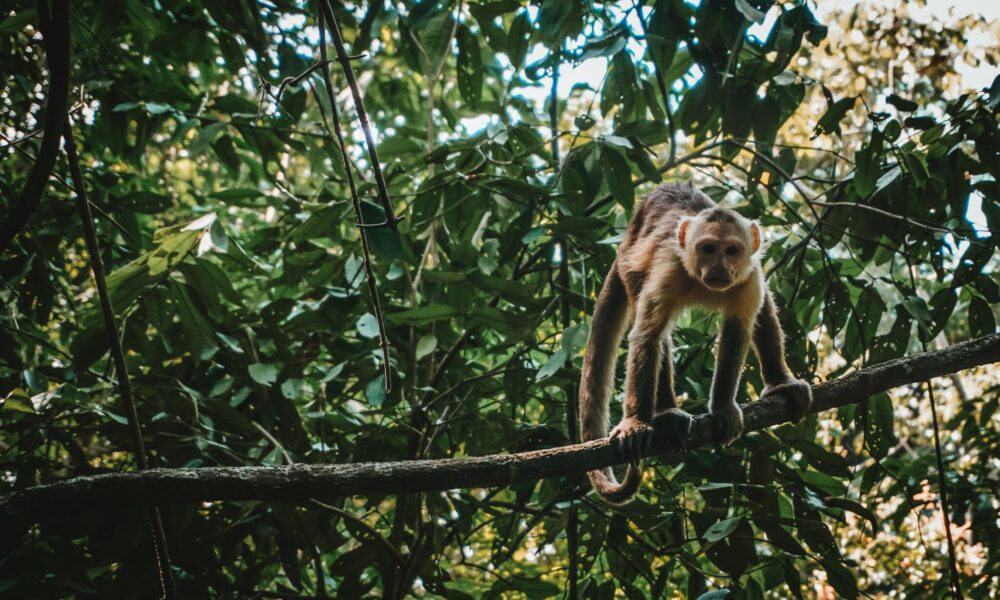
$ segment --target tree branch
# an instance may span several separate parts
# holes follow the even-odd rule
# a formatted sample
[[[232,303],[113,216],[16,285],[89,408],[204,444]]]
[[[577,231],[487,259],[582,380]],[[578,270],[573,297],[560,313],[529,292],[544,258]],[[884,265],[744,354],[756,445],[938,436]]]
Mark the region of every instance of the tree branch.
[[[69,4],[67,0],[52,1],[52,13],[50,17],[47,1],[39,0],[37,3],[49,75],[49,85],[45,108],[43,136],[37,156],[21,192],[7,215],[0,223],[0,256],[4,253],[14,239],[25,227],[40,205],[42,196],[55,163],[65,122],[67,117],[69,88]]]
[[[338,22],[329,0],[321,0],[319,4],[321,13],[325,20],[325,26],[329,30],[336,54],[352,94],[356,112],[365,137],[372,170],[379,196],[385,215],[385,225],[393,231],[397,231],[397,225],[402,218],[395,215],[384,178],[373,135],[359,86],[356,80],[350,60],[350,56],[343,43]],[[346,152],[346,147],[341,150]]]
[[[107,285],[107,279],[84,181],[76,145],[70,122],[67,118],[63,134],[68,162],[81,216],[85,239],[90,257],[90,264],[98,294],[119,392],[121,396],[132,440],[132,449],[138,470],[143,471],[149,468],[142,430],[138,415],[117,322]],[[162,597],[168,599],[175,598],[175,589],[166,537],[159,510],[154,504],[147,509],[147,521],[151,531],[153,551],[161,584]]]
[[[213,467],[189,469],[153,469],[141,472],[83,476],[0,495],[0,524],[84,511],[223,500],[299,501],[355,495],[395,494],[479,487],[507,486],[524,481],[575,474],[621,462],[606,439],[568,446],[516,454],[502,454],[473,458],[328,465],[299,464],[283,467]],[[876,393],[976,366],[1000,362],[1000,334],[993,334],[936,350],[877,364],[813,387],[813,413],[863,401]],[[786,422],[790,411],[780,397],[743,404],[745,431],[759,430]],[[690,450],[711,443],[711,426],[708,415],[696,416],[687,445]],[[654,449],[653,454],[664,453],[663,449]]]
[[[329,72],[325,33],[329,27],[330,31],[338,31],[336,23],[327,21],[332,15],[332,11],[325,0],[321,0],[321,7],[317,19],[320,30],[321,71],[325,90],[331,109],[334,130],[339,148],[351,196],[356,225],[359,227],[363,253],[363,263],[366,276],[366,281],[379,334],[379,344],[381,349],[385,391],[389,393],[392,389],[392,377],[389,350],[389,344],[375,276],[373,268],[366,224],[363,217],[361,201],[358,192],[336,102],[336,97]],[[385,224],[392,222],[393,217],[387,194],[384,198],[386,214]],[[375,156],[373,166],[381,178],[377,157]],[[363,121],[367,138],[371,144],[367,121]],[[338,48],[338,52],[343,51],[342,44]]]

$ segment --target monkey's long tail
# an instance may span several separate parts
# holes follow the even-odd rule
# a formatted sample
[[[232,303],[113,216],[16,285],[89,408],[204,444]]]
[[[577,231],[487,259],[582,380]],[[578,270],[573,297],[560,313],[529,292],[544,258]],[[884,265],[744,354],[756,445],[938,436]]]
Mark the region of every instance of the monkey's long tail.
[[[627,504],[634,498],[640,486],[641,480],[641,469],[636,465],[630,464],[627,468],[625,479],[618,483],[610,467],[599,470],[589,471],[588,476],[595,490],[606,501],[612,504],[619,505]]]
[[[628,297],[616,263],[606,278],[596,304],[581,377],[579,409],[582,437],[583,441],[605,438],[609,432],[609,406],[614,380],[615,357],[625,328],[628,312]],[[631,500],[637,492],[641,481],[641,472],[636,465],[629,465],[625,478],[620,484],[610,467],[589,472],[588,476],[594,488],[606,501],[616,504],[624,504]]]

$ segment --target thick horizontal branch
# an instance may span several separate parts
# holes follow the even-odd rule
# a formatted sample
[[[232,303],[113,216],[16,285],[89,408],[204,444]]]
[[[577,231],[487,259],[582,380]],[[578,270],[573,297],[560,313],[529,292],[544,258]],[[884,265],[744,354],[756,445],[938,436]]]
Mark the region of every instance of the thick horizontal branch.
[[[298,501],[354,495],[396,494],[465,488],[507,486],[520,482],[573,474],[619,463],[618,457],[605,439],[581,444],[516,454],[503,454],[473,458],[331,465],[301,464],[284,467],[214,467],[187,469],[153,469],[141,472],[83,476],[13,492],[0,497],[0,515],[9,521],[36,520],[48,514],[63,515],[69,512],[222,500],[247,500]],[[813,387],[815,413],[861,401],[889,389],[981,365],[1000,362],[1000,334],[993,334],[946,348],[873,365]],[[743,405],[746,431],[759,430],[788,421],[789,410],[781,398],[771,398]],[[706,415],[696,416],[687,448],[691,449],[711,443],[711,425]]]

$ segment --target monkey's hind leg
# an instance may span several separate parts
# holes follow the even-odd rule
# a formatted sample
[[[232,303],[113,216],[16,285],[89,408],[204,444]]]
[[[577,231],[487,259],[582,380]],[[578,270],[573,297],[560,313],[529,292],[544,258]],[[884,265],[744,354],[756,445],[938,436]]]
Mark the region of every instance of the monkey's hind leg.
[[[676,399],[673,386],[674,382],[670,334],[668,330],[663,339],[661,353],[661,367],[658,382],[654,417],[652,423],[654,429],[657,446],[664,449],[685,449],[693,421],[692,415],[677,407]]]

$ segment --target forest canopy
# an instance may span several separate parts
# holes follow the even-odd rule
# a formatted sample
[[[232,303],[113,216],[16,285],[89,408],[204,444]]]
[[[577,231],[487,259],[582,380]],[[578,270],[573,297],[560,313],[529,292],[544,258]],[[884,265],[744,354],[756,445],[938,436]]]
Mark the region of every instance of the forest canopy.
[[[936,1],[776,2],[772,0],[490,1],[13,0],[0,9],[0,594],[13,597],[442,598],[771,598],[994,597],[1000,593],[1000,412],[998,245],[1000,241],[1000,13]],[[785,333],[788,366],[815,388],[818,410],[792,425],[778,402],[759,402],[764,387],[757,361],[749,358],[737,395],[754,425],[731,447],[714,447],[704,434],[720,320],[704,309],[684,313],[674,330],[675,385],[684,409],[696,414],[696,445],[646,460],[639,497],[626,507],[611,507],[590,492],[583,470],[615,462],[604,445],[576,446],[579,374],[597,294],[637,202],[662,182],[690,182],[719,203],[761,223],[765,239],[762,259]]]

